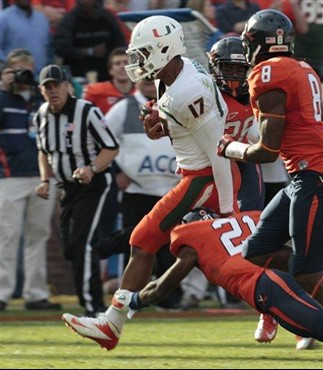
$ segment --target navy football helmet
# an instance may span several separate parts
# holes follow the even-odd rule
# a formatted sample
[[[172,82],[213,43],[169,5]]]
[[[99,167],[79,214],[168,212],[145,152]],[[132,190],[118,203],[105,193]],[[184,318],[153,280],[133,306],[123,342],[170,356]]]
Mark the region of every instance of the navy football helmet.
[[[289,18],[279,11],[272,9],[265,9],[254,14],[247,22],[241,37],[244,51],[248,63],[253,66],[262,61],[275,56],[292,56],[294,49],[294,28]]]
[[[248,94],[247,73],[250,66],[247,62],[243,52],[242,41],[237,37],[226,37],[215,43],[207,54],[209,61],[209,65],[210,71],[216,82],[216,83],[221,90],[235,97],[236,97]]]
[[[182,218],[181,223],[182,224],[186,224],[191,222],[198,221],[212,220],[216,218],[219,218],[219,216],[216,212],[211,209],[204,207],[197,207],[199,208],[195,208],[188,213]]]

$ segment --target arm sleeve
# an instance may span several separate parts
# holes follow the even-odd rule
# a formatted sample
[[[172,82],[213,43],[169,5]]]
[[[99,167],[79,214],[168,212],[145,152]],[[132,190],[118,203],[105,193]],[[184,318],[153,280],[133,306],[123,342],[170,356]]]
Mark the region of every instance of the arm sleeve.
[[[233,212],[233,183],[230,160],[217,155],[217,144],[223,134],[223,125],[219,124],[213,119],[209,119],[205,124],[192,134],[199,146],[208,157],[211,162],[214,180],[217,188],[219,198],[220,210],[221,213]]]
[[[252,71],[248,79],[249,88],[250,94],[256,98],[260,95],[269,91],[277,89],[278,90],[283,90],[288,96],[289,90],[292,89],[291,85],[291,81],[290,77],[291,71],[288,71],[282,63],[275,61],[276,62],[270,61],[263,62],[255,66]]]
[[[102,113],[98,107],[92,107],[89,112],[88,121],[89,119],[89,130],[93,138],[100,148],[104,148],[114,150],[119,147],[118,143],[114,136],[107,126],[104,118]]]
[[[212,221],[204,221],[201,225],[200,221],[196,221],[188,224],[177,225],[176,227],[172,229],[170,237],[171,237],[171,243],[170,250],[173,255],[177,257],[180,251],[183,246],[189,246],[195,250],[199,255],[204,252],[201,247],[202,243],[200,242],[208,238],[209,234],[208,229],[211,228]]]

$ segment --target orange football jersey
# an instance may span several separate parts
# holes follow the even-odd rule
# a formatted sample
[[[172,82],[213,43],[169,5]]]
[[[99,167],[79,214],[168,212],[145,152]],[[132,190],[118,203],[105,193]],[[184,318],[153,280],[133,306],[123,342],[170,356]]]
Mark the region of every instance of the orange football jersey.
[[[234,140],[247,143],[248,142],[246,137],[251,126],[252,126],[254,117],[251,105],[244,105],[235,99],[230,95],[226,93],[222,93],[224,99],[227,105],[228,109],[228,113],[225,126],[225,133],[231,136]]]
[[[275,57],[260,63],[254,67],[248,78],[251,102],[255,116],[258,120],[259,112],[256,102],[259,96],[264,93],[276,89],[285,91],[286,99],[285,109],[286,113],[284,134],[282,140],[280,151],[280,155],[284,161],[287,171],[291,173],[305,169],[323,172],[323,126],[321,114],[321,85],[320,80],[315,71],[305,62],[286,57]]]
[[[225,219],[218,219],[207,221],[199,221],[177,226],[171,231],[171,251],[176,257],[182,245],[193,247],[198,254],[199,260],[199,266],[209,281],[214,284],[222,287],[236,297],[242,299],[250,305],[255,307],[254,295],[257,282],[264,269],[249,262],[241,256],[242,243],[255,229],[260,216],[260,211],[251,211],[241,213]]]
[[[84,90],[83,94],[83,98],[89,101],[98,107],[99,107],[103,114],[106,114],[115,103],[123,98],[127,95],[122,94],[114,85],[112,82],[108,81],[106,82],[100,82],[87,85]],[[133,94],[135,89],[130,90],[130,94]]]

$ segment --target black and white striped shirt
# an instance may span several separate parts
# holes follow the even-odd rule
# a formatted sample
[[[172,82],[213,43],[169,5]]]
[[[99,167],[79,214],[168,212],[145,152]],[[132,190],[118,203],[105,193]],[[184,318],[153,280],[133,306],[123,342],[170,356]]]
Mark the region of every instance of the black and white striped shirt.
[[[68,100],[60,113],[54,114],[50,112],[48,103],[44,103],[39,109],[34,119],[38,129],[37,136],[37,141],[38,149],[47,155],[50,164],[56,179],[60,182],[74,182],[72,176],[75,169],[89,165],[97,156],[102,149],[109,149],[113,150],[118,148],[118,144],[115,138],[111,132],[107,127],[102,113],[99,109],[89,102],[82,99],[78,99],[68,96]]]

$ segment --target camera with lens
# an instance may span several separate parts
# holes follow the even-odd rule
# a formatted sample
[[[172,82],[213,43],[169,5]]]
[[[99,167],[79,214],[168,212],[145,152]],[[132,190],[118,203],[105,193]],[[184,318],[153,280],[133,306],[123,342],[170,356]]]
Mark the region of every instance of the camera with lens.
[[[34,77],[33,73],[29,70],[23,69],[19,69],[14,71],[14,83],[19,84],[30,85],[34,85],[35,83]]]

